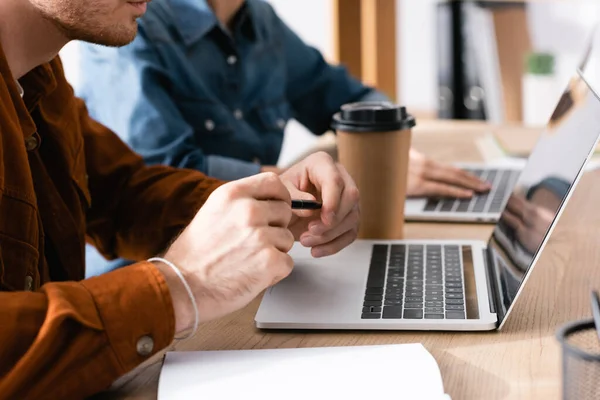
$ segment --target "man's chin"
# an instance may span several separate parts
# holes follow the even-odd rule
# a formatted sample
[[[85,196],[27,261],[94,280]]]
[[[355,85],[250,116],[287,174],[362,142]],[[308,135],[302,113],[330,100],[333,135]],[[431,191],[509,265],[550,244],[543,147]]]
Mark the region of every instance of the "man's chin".
[[[130,44],[135,38],[137,34],[137,22],[134,21],[131,26],[124,26],[114,27],[111,29],[105,29],[101,32],[85,32],[81,31],[75,32],[71,32],[70,39],[83,41],[110,47],[121,47]]]

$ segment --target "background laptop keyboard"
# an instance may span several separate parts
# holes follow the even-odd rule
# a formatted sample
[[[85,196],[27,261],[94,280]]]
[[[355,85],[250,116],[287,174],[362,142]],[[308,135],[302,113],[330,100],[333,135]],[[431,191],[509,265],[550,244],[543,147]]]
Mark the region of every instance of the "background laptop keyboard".
[[[487,181],[492,185],[492,189],[488,192],[480,195],[476,195],[469,199],[457,199],[451,198],[433,199],[429,199],[422,211],[429,212],[447,212],[470,213],[499,213],[507,200],[520,174],[520,170],[494,169],[469,169],[465,168],[465,170]]]
[[[460,245],[397,245],[375,244],[373,248],[362,312],[362,319],[465,319],[465,303],[461,249]]]

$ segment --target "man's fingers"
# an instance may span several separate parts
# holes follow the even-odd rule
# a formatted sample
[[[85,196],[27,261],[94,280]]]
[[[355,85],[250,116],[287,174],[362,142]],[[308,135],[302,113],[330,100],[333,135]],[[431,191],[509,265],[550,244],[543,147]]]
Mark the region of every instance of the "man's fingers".
[[[468,189],[478,191],[485,191],[491,188],[490,184],[467,172],[461,169],[451,166],[442,165],[435,162],[429,162],[424,170],[424,175],[425,177],[439,182],[458,186],[464,189]]]
[[[512,213],[507,210],[505,210],[505,211],[502,215],[502,220],[510,227],[516,230],[517,231],[522,229],[524,225],[523,226],[523,221],[516,215]]]
[[[283,253],[288,253],[291,249],[295,240],[292,233],[288,229],[279,227],[265,226],[254,231],[254,240],[256,240],[262,248],[268,248],[272,246]]]
[[[258,206],[267,218],[266,224],[271,226],[285,228],[289,226],[290,221],[292,217],[292,212],[291,207],[288,203],[281,201],[266,200],[257,202]]]
[[[460,188],[446,184],[430,181],[425,181],[422,186],[421,190],[424,196],[431,197],[440,197],[463,198],[469,198],[473,196],[473,192],[469,190]]]
[[[277,174],[270,172],[258,174],[232,182],[226,185],[232,185],[229,189],[229,194],[234,197],[238,198],[243,197],[250,197],[259,200],[279,200],[291,204],[291,197],[287,188]]]
[[[328,243],[345,234],[346,232],[357,229],[359,220],[359,216],[358,207],[352,210],[341,223],[337,225],[333,228],[319,235],[314,235],[310,232],[303,234],[300,240],[301,244],[306,247],[316,247]]]
[[[506,209],[517,216],[519,219],[523,220],[527,208],[526,201],[519,196],[511,195],[508,200],[506,205]]]
[[[307,200],[312,200],[312,201],[316,200],[315,196],[309,193],[298,190],[292,183],[285,181],[284,183],[288,189],[292,199]],[[321,210],[293,210],[294,214],[299,217],[306,218],[313,216],[317,216]]]
[[[331,228],[345,221],[348,215],[354,210],[358,208],[359,200],[359,191],[351,177],[345,168],[340,164],[335,166],[343,182],[343,189],[340,194],[340,198],[338,202],[338,207],[335,213],[333,220],[322,220],[323,223],[311,223],[309,229],[313,235],[319,235]],[[323,206],[325,206],[325,201],[323,201]]]
[[[333,225],[338,217],[342,200],[342,193],[344,192],[346,182],[339,169],[330,156],[326,155],[319,155],[321,162],[312,162],[307,167],[308,176],[311,184],[315,186],[321,196],[322,202],[322,210],[321,212],[323,223],[329,226]]]
[[[338,237],[332,241],[312,248],[311,251],[312,256],[316,258],[329,256],[337,253],[352,243],[356,239],[357,235],[357,230],[351,230]]]

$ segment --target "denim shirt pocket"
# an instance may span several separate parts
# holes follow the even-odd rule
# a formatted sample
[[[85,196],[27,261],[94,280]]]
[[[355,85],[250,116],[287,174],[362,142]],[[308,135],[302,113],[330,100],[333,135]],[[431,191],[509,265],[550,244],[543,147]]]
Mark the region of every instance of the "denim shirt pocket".
[[[264,132],[279,132],[283,133],[288,122],[291,117],[291,110],[288,102],[284,101],[273,102],[259,106],[257,109],[257,113],[262,128]]]
[[[226,107],[213,101],[207,100],[188,98],[178,98],[176,101],[183,118],[196,132],[209,137],[229,137],[234,133],[233,120],[233,115]]]

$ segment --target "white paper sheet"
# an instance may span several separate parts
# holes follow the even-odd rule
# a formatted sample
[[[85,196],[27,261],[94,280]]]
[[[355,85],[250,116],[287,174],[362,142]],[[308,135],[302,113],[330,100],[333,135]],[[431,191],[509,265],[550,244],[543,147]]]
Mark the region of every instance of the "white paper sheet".
[[[199,399],[288,400],[325,399],[377,399],[448,400],[448,396],[444,394],[442,378],[436,361],[421,344],[284,349],[171,352],[167,353],[159,380],[158,400]]]

